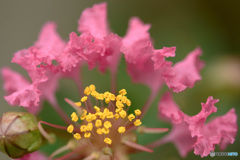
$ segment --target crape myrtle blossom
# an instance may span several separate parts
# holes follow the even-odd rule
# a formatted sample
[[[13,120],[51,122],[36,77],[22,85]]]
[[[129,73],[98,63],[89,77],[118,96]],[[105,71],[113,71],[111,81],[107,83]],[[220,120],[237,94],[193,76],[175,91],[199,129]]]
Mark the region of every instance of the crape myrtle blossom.
[[[150,24],[143,24],[140,19],[135,17],[135,18],[130,19],[129,26],[127,33],[123,39],[123,44],[122,51],[125,55],[127,66],[127,70],[133,81],[144,84],[150,87],[153,92],[157,92],[161,86],[165,83],[167,84],[169,88],[172,88],[174,92],[180,92],[188,87],[192,88],[195,82],[201,79],[200,72],[203,66],[203,62],[198,59],[201,54],[201,50],[198,48],[189,54],[183,61],[179,62],[172,67],[172,62],[166,61],[166,57],[174,57],[175,55],[176,47],[164,47],[161,49],[154,49],[152,43],[148,30],[150,29]]]
[[[220,145],[220,149],[223,150],[225,149],[227,145],[234,142],[238,127],[237,126],[237,116],[234,108],[224,115],[217,117],[206,123],[206,120],[209,115],[217,111],[217,108],[213,105],[219,101],[218,99],[213,99],[213,97],[208,97],[207,102],[202,104],[202,109],[197,115],[193,116],[189,116],[183,113],[178,106],[174,101],[170,92],[167,92],[162,98],[159,103],[159,117],[164,120],[165,120],[172,124],[172,129],[170,133],[163,138],[158,141],[154,143],[149,145],[151,147],[164,144],[164,143],[171,142],[175,144],[181,156],[185,157],[189,151],[194,150],[194,154],[199,155],[202,157],[209,155],[211,151],[214,151],[216,144]]]
[[[27,71],[30,78],[32,82],[30,82],[22,76],[9,68],[2,68],[2,74],[4,82],[4,88],[8,95],[4,97],[10,105],[16,105],[25,107],[33,113],[37,113],[40,109],[39,107],[44,98],[52,103],[55,103],[55,92],[57,88],[58,82],[59,77],[60,79],[60,73],[58,67],[53,65],[52,61],[58,58],[65,45],[65,43],[56,32],[56,26],[53,22],[49,22],[44,25],[39,35],[38,41],[30,48],[21,50],[15,53],[12,62],[18,64]]]
[[[111,32],[108,26],[107,19],[107,12],[106,8],[107,4],[102,2],[101,4],[95,5],[91,8],[88,8],[84,10],[78,22],[78,31],[83,34],[78,37],[75,32],[70,33],[70,39],[60,59],[60,63],[63,68],[63,71],[70,71],[82,60],[86,61],[89,65],[89,69],[93,69],[97,65],[99,65],[99,69],[103,74],[108,68],[111,72],[111,74],[116,74],[121,55],[120,52],[121,43],[121,39],[118,35]]]
[[[128,31],[126,35],[122,38],[110,31],[107,21],[107,14],[106,3],[100,3],[84,10],[78,21],[78,29],[80,36],[72,31],[69,35],[69,41],[63,41],[56,31],[56,26],[53,22],[49,22],[44,25],[40,33],[37,41],[30,48],[21,50],[14,54],[12,62],[18,64],[27,71],[31,81],[28,80],[18,73],[8,68],[1,69],[6,93],[5,99],[11,105],[16,105],[25,107],[30,113],[38,114],[42,101],[47,100],[69,126],[61,126],[42,121],[37,122],[37,126],[43,137],[50,143],[54,143],[55,139],[49,133],[45,131],[42,125],[48,125],[55,128],[64,130],[73,136],[65,146],[61,146],[54,152],[50,155],[49,160],[65,151],[70,151],[59,159],[97,159],[101,160],[112,159],[128,159],[128,154],[139,151],[153,152],[152,148],[168,142],[175,143],[182,156],[186,156],[189,151],[193,149],[195,154],[203,156],[207,155],[213,150],[215,145],[220,143],[221,148],[225,148],[228,143],[233,143],[237,128],[236,123],[236,117],[234,109],[224,116],[217,118],[209,123],[204,124],[206,119],[212,112],[216,112],[216,107],[213,105],[218,101],[209,97],[207,103],[202,105],[202,110],[198,115],[191,117],[183,113],[172,100],[170,94],[165,95],[160,102],[159,107],[161,118],[173,123],[172,130],[166,137],[147,146],[138,144],[135,132],[156,134],[160,133],[167,132],[169,128],[149,128],[141,125],[141,120],[151,105],[162,85],[166,84],[170,89],[177,93],[194,86],[195,82],[201,80],[200,72],[205,64],[198,58],[202,53],[201,49],[197,48],[187,55],[185,59],[173,65],[172,62],[166,60],[166,58],[175,56],[176,47],[164,47],[161,49],[154,49],[151,38],[148,32],[150,28],[150,24],[144,24],[140,19],[135,17],[130,19]],[[134,108],[134,113],[129,113],[129,108],[134,106],[126,95],[127,93],[125,89],[120,90],[117,95],[116,77],[120,59],[123,54],[127,65],[127,71],[134,82],[143,84],[149,87],[152,91],[146,102],[141,109]],[[58,104],[56,100],[55,93],[57,89],[59,80],[64,77],[71,78],[76,84],[81,97],[80,100],[75,102],[66,98],[65,101],[76,110],[68,117]],[[97,92],[95,85],[88,85],[84,90],[81,80],[81,68],[86,62],[90,70],[97,67],[101,73],[105,73],[109,69],[111,77],[111,92],[106,91],[102,93]],[[23,160],[27,160],[32,156],[36,155],[35,158],[41,160],[41,156],[38,158],[39,152],[34,152],[19,159]],[[0,142],[6,137],[0,136]],[[62,138],[60,134],[56,138]]]

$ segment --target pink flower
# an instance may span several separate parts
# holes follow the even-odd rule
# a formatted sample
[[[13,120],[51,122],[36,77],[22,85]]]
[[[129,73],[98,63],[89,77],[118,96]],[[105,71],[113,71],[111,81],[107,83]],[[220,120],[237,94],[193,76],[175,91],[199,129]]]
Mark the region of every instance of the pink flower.
[[[48,159],[45,155],[40,152],[37,151],[26,155],[21,158],[17,159],[13,159],[16,160],[47,160]]]
[[[174,92],[178,92],[182,91],[187,87],[192,87],[196,81],[201,79],[199,73],[204,64],[196,58],[201,54],[200,49],[197,49],[193,52],[188,55],[186,59],[182,61],[171,67],[172,63],[165,60],[165,58],[175,56],[176,47],[163,47],[163,49],[159,49],[155,50],[153,47],[150,36],[148,32],[150,28],[150,24],[144,24],[137,18],[131,18],[128,31],[123,40],[123,44],[122,51],[125,56],[127,64],[127,70],[133,81],[144,84],[150,87],[153,91],[157,91],[165,82]],[[183,69],[189,67],[189,70]]]
[[[235,111],[235,109],[231,109],[228,113],[222,116],[216,118],[207,123],[205,123],[208,116],[212,113],[217,111],[217,108],[213,105],[219,100],[209,97],[206,103],[202,103],[202,108],[201,112],[194,116],[189,116],[183,113],[175,103],[172,98],[170,93],[166,93],[163,97],[159,104],[159,117],[167,119],[172,121],[173,127],[172,131],[165,137],[164,137],[162,141],[167,142],[173,142],[176,146],[183,157],[187,155],[190,150],[194,149],[194,153],[197,155],[201,155],[201,157],[207,156],[211,151],[214,151],[216,144],[219,144],[221,149],[224,149],[230,142],[231,144],[234,142],[237,130],[237,117]]]
[[[200,48],[196,48],[195,50],[188,54],[186,58],[183,61],[179,62],[172,67],[164,77],[165,81],[169,88],[170,88],[175,92],[180,92],[187,88],[188,87],[192,88],[194,86],[195,82],[201,80],[201,77],[200,72],[204,65],[204,64],[200,59],[199,61],[199,57],[202,53],[201,49]]]
[[[97,65],[99,65],[99,70],[104,73],[107,68],[113,73],[116,73],[120,58],[121,54],[120,53],[121,42],[121,38],[115,34],[111,33],[108,26],[107,21],[107,12],[106,8],[107,4],[106,3],[102,3],[93,6],[92,8],[88,8],[84,10],[78,22],[79,26],[77,30],[83,34],[79,37],[74,33],[70,33],[70,39],[65,50],[60,59],[61,66],[63,67],[63,71],[71,71],[74,66],[75,68],[79,62],[80,64],[82,60],[87,61],[88,65],[89,65],[89,69],[93,69]]]
[[[53,65],[52,66],[52,61],[56,59],[63,48],[64,43],[61,39],[56,32],[56,27],[54,23],[48,23],[44,25],[39,36],[39,40],[31,48],[21,50],[14,54],[12,62],[18,64],[27,71],[30,78],[31,78],[31,82],[30,82],[16,72],[15,72],[8,68],[4,68],[2,71],[2,74],[4,82],[4,88],[7,93],[6,99],[10,105],[16,105],[26,107],[28,107],[29,111],[33,113],[38,113],[39,109],[40,102],[45,99],[50,101],[54,101],[55,97],[55,92],[57,88],[57,82],[60,76],[60,73],[58,73],[58,67]]]

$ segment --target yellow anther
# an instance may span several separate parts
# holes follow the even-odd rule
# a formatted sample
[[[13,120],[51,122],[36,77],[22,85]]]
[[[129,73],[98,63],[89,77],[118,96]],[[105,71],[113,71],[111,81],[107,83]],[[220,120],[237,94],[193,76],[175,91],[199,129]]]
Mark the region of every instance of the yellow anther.
[[[108,98],[110,94],[110,91],[109,93],[108,91],[104,93],[104,98]]]
[[[96,89],[95,85],[91,84],[89,87],[91,92],[95,91]]]
[[[74,138],[77,140],[81,139],[81,135],[79,133],[75,133],[77,134],[74,134]]]
[[[67,129],[67,132],[72,133],[74,129],[73,125],[69,125]]]
[[[104,141],[105,143],[110,145],[112,142],[113,141],[109,138],[105,138]]]
[[[131,106],[131,101],[128,99],[127,98],[126,104],[127,106]]]
[[[82,120],[86,119],[86,115],[83,115],[79,118]]]
[[[108,104],[110,101],[110,99],[109,98],[105,98],[105,102]]]
[[[138,109],[137,109],[134,111],[136,116],[137,116],[141,115],[141,111]]]
[[[126,129],[124,129],[126,128],[122,126],[118,128],[118,132],[120,133],[124,133]]]
[[[71,115],[72,120],[73,122],[77,122],[78,121],[78,117],[74,111]]]
[[[96,91],[92,91],[91,95],[94,97],[96,97],[98,94],[98,92]]]
[[[121,118],[125,118],[127,114],[125,110],[121,110],[119,113],[119,114]]]
[[[84,94],[89,95],[91,94],[91,91],[89,87],[86,87],[84,91]]]
[[[119,94],[124,96],[124,95],[128,94],[127,93],[125,89],[123,89],[119,91]]]
[[[96,130],[97,134],[101,135],[102,134],[103,134],[102,130],[103,129],[99,128]]]
[[[96,112],[100,112],[100,108],[96,106],[94,106],[94,108]]]
[[[88,123],[87,127],[87,131],[92,131],[93,127],[93,124],[92,123]]]
[[[90,122],[96,119],[96,115],[91,113],[89,113],[86,117],[86,121],[89,122]]]
[[[104,127],[108,129],[112,127],[112,126],[111,122],[107,121],[105,122],[104,123]]]
[[[108,129],[104,127],[103,129],[102,127],[102,133],[107,134],[109,133],[109,129]]]
[[[114,117],[113,112],[109,112],[106,117],[106,118],[110,119]]]
[[[81,105],[81,102],[77,102],[74,104],[78,107],[82,106]]]
[[[114,94],[110,94],[109,98],[110,98],[111,101],[115,101],[116,98]]]
[[[84,135],[85,138],[90,138],[91,134],[90,132],[86,132]]]
[[[119,119],[120,115],[119,117],[119,114],[115,114],[114,117],[116,120]]]
[[[120,101],[122,99],[122,95],[118,95],[116,98],[117,101]]]
[[[83,96],[81,99],[81,102],[83,102],[87,101],[87,96]]]
[[[122,108],[118,108],[114,111],[117,113],[118,113],[123,110]]]
[[[100,118],[102,117],[103,113],[102,112],[98,112],[94,114]]]
[[[135,126],[138,126],[142,124],[143,123],[139,120],[141,119],[137,119],[134,123]]]
[[[116,104],[117,108],[121,108],[124,107],[124,106],[121,101],[117,101]]]
[[[87,126],[86,125],[82,125],[80,128],[81,132],[86,132],[87,130]]]
[[[96,97],[98,100],[103,100],[104,99],[104,95],[101,93],[102,94],[97,94]]]
[[[123,96],[121,100],[121,102],[125,104],[127,101],[128,100],[126,96]]]
[[[131,121],[136,117],[132,114],[130,114],[128,117],[129,121]]]
[[[98,119],[98,120],[95,121],[95,126],[97,127],[101,127],[102,125],[102,121]]]

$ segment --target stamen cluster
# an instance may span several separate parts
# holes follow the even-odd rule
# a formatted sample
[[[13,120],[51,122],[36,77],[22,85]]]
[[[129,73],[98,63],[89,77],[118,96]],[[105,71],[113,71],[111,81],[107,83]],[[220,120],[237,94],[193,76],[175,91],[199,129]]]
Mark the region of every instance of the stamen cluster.
[[[112,133],[117,133],[124,134],[126,130],[126,125],[138,126],[142,124],[141,120],[137,117],[141,115],[141,111],[138,109],[134,110],[135,114],[130,114],[128,115],[127,111],[131,105],[131,101],[126,97],[127,91],[124,89],[120,90],[118,95],[116,97],[114,94],[107,91],[103,93],[96,92],[96,87],[93,85],[89,85],[91,86],[86,87],[84,91],[85,96],[83,96],[79,102],[75,102],[76,106],[81,109],[78,115],[75,111],[71,115],[72,121],[75,122],[75,125],[69,125],[67,129],[68,132],[73,134],[73,136],[76,140],[80,140],[83,137],[88,139],[92,136],[100,135],[104,135],[104,139],[103,142],[109,145],[113,144],[112,143],[112,139],[108,136]],[[93,106],[90,100],[92,98],[96,99],[96,105]],[[77,123],[79,119],[82,121],[81,125]],[[100,100],[101,107],[98,105]],[[104,103],[105,101],[106,107],[105,107]],[[81,104],[85,104],[85,108],[83,105]]]

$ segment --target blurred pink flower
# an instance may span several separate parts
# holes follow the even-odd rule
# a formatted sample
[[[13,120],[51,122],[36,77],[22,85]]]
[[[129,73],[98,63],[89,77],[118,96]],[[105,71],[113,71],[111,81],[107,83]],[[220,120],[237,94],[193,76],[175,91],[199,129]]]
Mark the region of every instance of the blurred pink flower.
[[[162,98],[159,104],[159,115],[161,119],[166,119],[172,122],[173,128],[169,134],[160,141],[165,142],[173,142],[176,146],[180,152],[181,156],[185,157],[190,150],[194,149],[194,153],[197,155],[201,155],[201,157],[207,156],[212,151],[214,151],[216,143],[220,145],[220,149],[224,149],[230,142],[231,144],[234,142],[238,127],[237,126],[237,116],[235,112],[235,109],[231,109],[229,112],[222,116],[216,118],[205,124],[207,117],[212,113],[217,111],[217,108],[213,105],[219,101],[210,97],[208,98],[206,104],[202,103],[202,110],[196,115],[191,117],[183,113],[175,103],[172,98],[170,93],[166,93]]]
[[[16,160],[48,160],[48,157],[47,157],[43,154],[40,152],[37,151],[26,155],[21,158],[17,159],[13,159]]]
[[[104,73],[108,67],[112,73],[117,73],[117,69],[120,59],[121,55],[120,51],[121,43],[121,38],[117,35],[110,32],[107,21],[107,14],[106,3],[102,3],[93,6],[93,7],[85,9],[82,14],[78,22],[78,31],[82,34],[78,38],[77,34],[73,33],[70,34],[70,39],[65,50],[61,56],[60,61],[61,66],[63,67],[63,71],[71,71],[73,67],[76,67],[78,63],[83,60],[87,62],[89,66],[89,69],[93,69],[97,65],[99,65],[99,70]]]
[[[28,107],[29,111],[36,114],[39,110],[39,106],[42,100],[46,99],[50,101],[55,101],[55,94],[60,76],[58,72],[58,67],[52,65],[52,61],[58,57],[62,49],[63,49],[64,43],[56,32],[56,28],[55,24],[50,22],[51,23],[46,23],[43,27],[38,40],[35,45],[27,49],[21,50],[14,54],[12,62],[18,64],[27,71],[30,78],[31,78],[31,82],[30,82],[16,72],[8,68],[2,69],[2,74],[4,82],[4,88],[7,93],[6,99],[10,105],[16,105],[26,107]]]
[[[175,56],[176,47],[163,47],[163,49],[159,49],[155,50],[153,47],[150,36],[148,32],[150,28],[150,24],[143,24],[140,19],[135,17],[131,19],[129,23],[129,27],[127,33],[123,39],[123,43],[122,52],[124,53],[127,64],[127,69],[129,74],[134,82],[142,83],[150,87],[152,91],[157,92],[161,86],[165,83],[176,92],[184,91],[183,90],[188,87],[193,87],[195,82],[201,79],[200,72],[204,64],[197,58],[201,53],[200,49],[197,49],[188,55],[186,59],[178,63],[172,67],[172,62],[165,61],[165,58]]]

